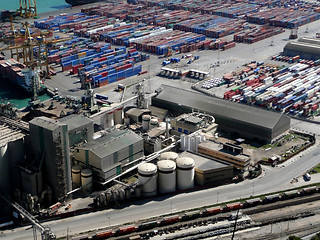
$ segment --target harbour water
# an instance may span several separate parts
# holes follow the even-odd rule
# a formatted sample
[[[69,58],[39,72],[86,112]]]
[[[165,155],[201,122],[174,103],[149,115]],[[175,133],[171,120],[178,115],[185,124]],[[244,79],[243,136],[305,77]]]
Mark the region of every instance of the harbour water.
[[[16,89],[17,87],[0,78],[0,102],[5,101],[9,101],[14,104],[15,104],[17,108],[23,108],[27,106],[30,99],[28,96],[21,91]],[[63,0],[37,0],[37,12],[42,13],[61,9],[66,8],[70,6]],[[2,0],[1,3],[0,9],[9,10],[14,10],[18,9],[19,5],[19,1],[17,0],[6,1]],[[40,100],[42,101],[46,100],[50,98],[47,94],[40,96]]]

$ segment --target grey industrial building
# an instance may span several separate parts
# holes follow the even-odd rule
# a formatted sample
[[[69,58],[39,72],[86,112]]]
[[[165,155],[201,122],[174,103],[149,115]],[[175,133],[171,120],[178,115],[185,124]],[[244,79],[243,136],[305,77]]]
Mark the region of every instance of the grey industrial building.
[[[289,42],[284,48],[284,55],[292,57],[298,55],[300,56],[300,58],[312,60],[316,60],[320,59],[320,39],[310,38],[304,37],[297,40]]]
[[[129,168],[134,165],[134,161],[144,156],[143,141],[142,137],[129,130],[113,130],[113,131],[91,142],[81,144],[75,148],[74,155],[75,160],[80,162],[80,165],[91,168],[95,176],[100,178],[101,182],[115,176],[119,175],[123,171]]]
[[[166,85],[162,85],[162,91],[152,99],[152,105],[169,110],[177,114],[195,111],[200,111],[212,115],[215,119],[217,124],[219,125],[218,130],[222,130],[228,132],[238,134],[243,137],[268,143],[271,142],[289,130],[290,126],[290,118],[284,114],[253,107],[246,105],[204,95],[193,91],[181,89]]]
[[[30,134],[30,140],[31,148],[34,154],[34,158],[39,159],[39,162],[42,162],[41,167],[44,184],[37,182],[37,186],[38,191],[42,191],[41,186],[48,184],[52,190],[53,198],[55,200],[63,199],[67,193],[72,190],[71,173],[70,147],[84,141],[92,141],[93,133],[93,121],[81,115],[71,115],[57,121],[44,117],[38,117],[29,122]],[[35,180],[42,181],[39,175]]]

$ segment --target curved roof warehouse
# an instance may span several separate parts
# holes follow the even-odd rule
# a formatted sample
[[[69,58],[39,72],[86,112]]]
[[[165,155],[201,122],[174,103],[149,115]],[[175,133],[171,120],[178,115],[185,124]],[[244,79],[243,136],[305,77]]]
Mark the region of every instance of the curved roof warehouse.
[[[162,85],[162,91],[152,99],[152,105],[169,110],[176,113],[192,112],[192,110],[205,112],[215,117],[217,125],[219,123],[219,129],[227,132],[236,133],[244,137],[255,139],[269,143],[274,140],[282,134],[289,130],[290,126],[290,118],[284,114],[265,110],[258,108],[254,108],[250,106],[233,102],[227,101],[223,99],[216,98],[188,90],[181,89],[166,85]]]

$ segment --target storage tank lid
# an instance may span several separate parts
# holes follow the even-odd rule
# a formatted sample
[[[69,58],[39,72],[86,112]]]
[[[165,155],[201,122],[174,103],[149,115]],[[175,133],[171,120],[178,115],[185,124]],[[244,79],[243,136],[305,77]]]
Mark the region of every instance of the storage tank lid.
[[[153,174],[157,172],[157,168],[155,164],[149,163],[145,163],[138,166],[138,173],[143,174]]]
[[[85,176],[89,176],[92,175],[92,170],[90,169],[84,169],[81,171],[81,175]]]
[[[80,173],[81,169],[81,166],[79,165],[74,165],[72,168],[72,172],[79,173]]]
[[[160,160],[162,161],[158,161],[157,166],[158,164],[158,169],[164,172],[169,171],[167,172],[174,171],[176,168],[176,163],[174,161],[170,160]]]
[[[153,117],[150,121],[151,124],[158,124],[158,119],[154,118]]]
[[[143,115],[142,118],[142,120],[146,121],[150,121],[151,117],[150,115]]]
[[[178,154],[174,152],[165,152],[160,154],[160,159],[163,160],[176,160],[178,158]]]
[[[194,159],[193,159],[189,157],[180,157],[182,158],[178,158],[176,161],[178,167],[181,168],[190,168],[194,167],[195,163]]]

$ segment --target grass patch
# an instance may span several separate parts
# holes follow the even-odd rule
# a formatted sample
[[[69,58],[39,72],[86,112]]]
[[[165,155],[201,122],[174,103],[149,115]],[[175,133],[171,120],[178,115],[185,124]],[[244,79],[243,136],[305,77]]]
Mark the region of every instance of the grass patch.
[[[317,165],[313,168],[312,169],[310,172],[312,174],[320,173],[320,164]]]

